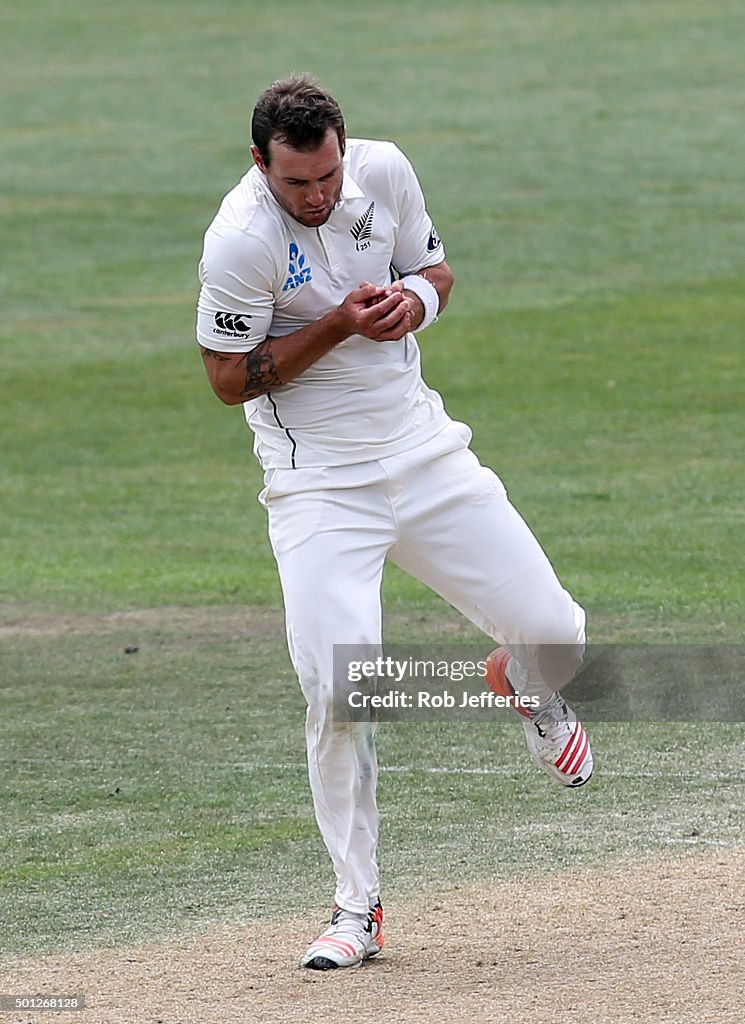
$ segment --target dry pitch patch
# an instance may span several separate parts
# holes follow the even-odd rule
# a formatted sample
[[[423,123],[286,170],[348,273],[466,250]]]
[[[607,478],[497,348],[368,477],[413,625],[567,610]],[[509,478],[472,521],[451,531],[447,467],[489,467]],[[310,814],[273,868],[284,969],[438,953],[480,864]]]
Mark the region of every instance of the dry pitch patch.
[[[324,922],[303,918],[262,921],[193,936],[168,947],[152,945],[80,955],[19,961],[0,975],[0,988],[7,993],[84,994],[88,1009],[61,1019],[90,1024],[305,1024],[366,1019],[421,1024],[442,1020],[508,1024],[629,1024],[634,1021],[661,1024],[741,1024],[745,986],[745,848],[737,847],[688,858],[602,872],[562,872],[550,877],[458,888],[412,901],[389,901],[386,907],[386,947],[382,955],[357,969],[318,974],[295,966],[306,942]],[[2,1024],[45,1024],[50,1015],[3,1013]]]
[[[103,613],[59,612],[0,602],[0,641],[20,641],[37,637],[90,636],[154,634],[163,633],[190,639],[242,639],[273,634],[283,643],[284,631],[284,616],[281,609],[254,605],[193,607],[169,606]],[[386,610],[386,638],[400,642],[420,642],[423,636],[430,641],[435,638],[443,642],[484,642],[484,635],[454,610],[444,605],[433,608],[405,610],[399,608]],[[673,642],[675,637],[639,613],[616,618],[595,614],[591,617],[591,641],[596,643],[617,642],[650,643]],[[695,635],[696,630],[689,629],[686,636]]]
[[[279,610],[254,606],[206,607],[161,607],[104,613],[58,612],[0,603],[0,639],[31,639],[35,637],[74,636],[100,636],[126,634],[150,636],[162,632],[190,638],[196,633],[201,637],[217,637],[226,641],[261,635],[268,629],[275,629],[280,638],[283,634],[283,617]]]

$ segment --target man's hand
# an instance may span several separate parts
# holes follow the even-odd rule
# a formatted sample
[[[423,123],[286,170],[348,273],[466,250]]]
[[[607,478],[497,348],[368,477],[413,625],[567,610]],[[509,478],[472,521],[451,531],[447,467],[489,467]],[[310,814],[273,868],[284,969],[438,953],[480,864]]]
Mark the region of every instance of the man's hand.
[[[379,287],[364,281],[360,286],[349,294],[338,309],[349,334],[358,334],[377,342],[399,340],[411,330],[414,321],[415,301],[409,296],[405,295],[399,281],[387,287]]]
[[[350,293],[336,312],[340,313],[350,333],[356,333],[375,341],[401,340],[408,331],[416,331],[423,320],[425,311],[422,301],[414,291],[406,290],[402,280],[398,280],[385,287],[377,287],[366,281]],[[445,261],[416,272],[432,284],[439,296],[439,313],[446,307],[454,279],[452,272]]]

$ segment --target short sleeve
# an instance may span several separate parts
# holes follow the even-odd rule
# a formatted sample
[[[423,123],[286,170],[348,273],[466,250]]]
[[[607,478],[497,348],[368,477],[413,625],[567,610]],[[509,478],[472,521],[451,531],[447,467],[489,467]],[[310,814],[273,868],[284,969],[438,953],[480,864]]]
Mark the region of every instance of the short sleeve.
[[[197,309],[197,342],[206,348],[229,353],[247,352],[265,339],[269,330],[274,310],[273,286],[275,270],[271,254],[263,240],[245,231],[233,227],[207,231],[202,257],[199,264],[200,291]]]
[[[425,200],[421,187],[411,164],[401,151],[394,147],[396,158],[393,165],[393,187],[399,209],[399,227],[393,253],[392,265],[402,276],[442,262],[445,258],[444,246],[426,209]]]

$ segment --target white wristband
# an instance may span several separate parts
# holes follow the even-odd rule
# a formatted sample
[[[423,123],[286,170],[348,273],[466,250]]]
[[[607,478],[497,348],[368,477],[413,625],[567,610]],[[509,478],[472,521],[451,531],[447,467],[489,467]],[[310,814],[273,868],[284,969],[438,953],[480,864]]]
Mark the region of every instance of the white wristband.
[[[424,317],[415,331],[422,331],[436,321],[439,310],[440,299],[437,290],[429,280],[418,274],[411,274],[400,279],[405,289],[414,292],[422,302],[424,309]]]

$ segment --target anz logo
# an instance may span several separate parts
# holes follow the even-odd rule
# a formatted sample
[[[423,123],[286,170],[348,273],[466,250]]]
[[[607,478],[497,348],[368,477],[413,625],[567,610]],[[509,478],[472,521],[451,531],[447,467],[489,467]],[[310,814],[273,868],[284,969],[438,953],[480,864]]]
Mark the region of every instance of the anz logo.
[[[310,265],[308,265],[305,255],[300,252],[298,246],[292,241],[289,246],[288,276],[282,290],[286,291],[295,289],[312,280],[312,274]]]

